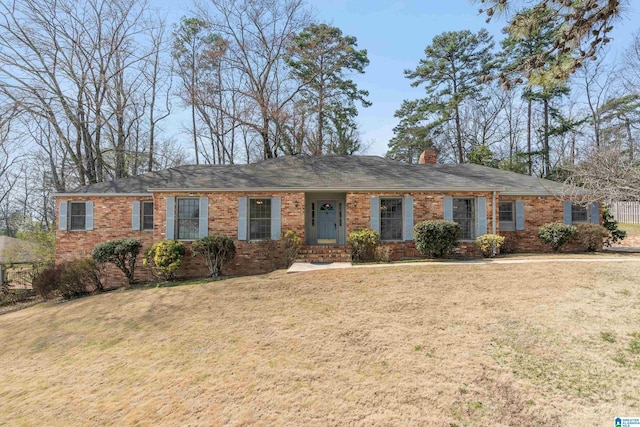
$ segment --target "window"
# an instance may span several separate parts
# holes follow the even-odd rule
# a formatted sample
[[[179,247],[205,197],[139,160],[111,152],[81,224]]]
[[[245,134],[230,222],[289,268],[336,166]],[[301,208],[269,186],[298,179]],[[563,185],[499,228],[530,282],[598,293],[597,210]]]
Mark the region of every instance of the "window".
[[[588,222],[588,211],[587,207],[579,204],[572,204],[571,217],[573,223],[583,223]]]
[[[152,201],[146,201],[141,203],[142,213],[141,211],[142,221],[142,230],[153,230],[154,224],[154,206]]]
[[[199,236],[199,199],[195,198],[178,198],[177,201],[177,219],[176,217],[177,229],[176,238],[182,240],[196,240]]]
[[[503,201],[499,203],[499,222],[501,231],[515,231],[515,201]]]
[[[271,199],[249,199],[249,240],[262,240],[271,238]]]
[[[381,240],[402,240],[403,232],[402,198],[380,198],[380,232]]]
[[[462,229],[462,234],[461,238],[464,240],[473,240],[475,237],[475,211],[474,207],[475,203],[475,199],[471,198],[453,198],[453,221],[461,225]]]
[[[86,202],[70,202],[69,230],[86,230]]]

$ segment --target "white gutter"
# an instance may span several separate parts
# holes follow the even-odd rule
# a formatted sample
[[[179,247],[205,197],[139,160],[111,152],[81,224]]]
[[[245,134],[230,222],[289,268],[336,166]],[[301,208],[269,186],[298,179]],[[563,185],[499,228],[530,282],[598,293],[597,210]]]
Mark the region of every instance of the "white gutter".
[[[354,188],[319,188],[315,187],[309,188],[296,188],[259,187],[255,188],[191,188],[187,189],[183,188],[148,188],[149,193],[164,192],[196,193],[213,192],[312,192],[317,192],[321,193],[330,192],[348,192],[352,193],[375,192],[471,192],[482,192],[487,193],[491,192],[502,191],[502,188],[471,188],[467,187],[459,188],[430,188],[420,187],[416,188],[404,187],[391,187],[379,188],[377,187],[352,189]]]
[[[492,234],[496,234],[497,233],[496,220],[496,191],[493,191],[492,196]]]

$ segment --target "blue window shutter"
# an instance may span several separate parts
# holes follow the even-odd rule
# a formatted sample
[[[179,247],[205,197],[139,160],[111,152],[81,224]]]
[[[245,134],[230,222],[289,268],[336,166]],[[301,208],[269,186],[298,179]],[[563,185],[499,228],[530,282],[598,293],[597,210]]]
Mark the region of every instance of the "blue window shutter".
[[[405,197],[403,203],[404,227],[403,232],[405,241],[413,240],[414,214],[414,201],[412,197]]]
[[[166,233],[165,238],[168,240],[173,240],[175,237],[175,197],[166,197]]]
[[[572,202],[570,201],[565,201],[563,204],[563,221],[565,224],[572,225]]]
[[[140,224],[140,201],[133,201],[132,204],[132,230],[139,230],[141,229]]]
[[[599,204],[598,202],[594,202],[590,204],[590,208],[591,222],[595,224],[599,224],[600,223],[599,212]]]
[[[85,230],[93,230],[94,228],[94,203],[90,201],[85,202],[86,210]]]
[[[375,196],[370,198],[370,228],[380,233],[380,198]]]
[[[238,200],[238,240],[243,241],[247,240],[247,197],[239,197]]]
[[[444,220],[449,221],[453,221],[453,198],[449,197],[445,197],[444,200]]]
[[[525,229],[525,208],[524,201],[516,201],[515,204],[515,227],[517,231],[520,231]]]
[[[281,198],[271,198],[271,240],[281,240]]]
[[[59,216],[58,220],[59,230],[67,230],[67,223],[68,221],[67,216],[68,202],[64,201],[60,203],[59,212]]]
[[[477,237],[482,235],[487,234],[487,211],[486,213],[487,208],[486,197],[479,197],[476,199],[477,213]]]
[[[200,238],[208,236],[208,223],[209,219],[208,210],[209,201],[208,197],[200,197],[199,200],[199,236]]]

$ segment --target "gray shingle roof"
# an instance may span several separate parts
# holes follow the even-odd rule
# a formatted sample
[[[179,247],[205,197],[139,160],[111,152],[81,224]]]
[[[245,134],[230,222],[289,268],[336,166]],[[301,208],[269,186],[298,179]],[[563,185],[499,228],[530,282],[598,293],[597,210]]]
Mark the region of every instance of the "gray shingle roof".
[[[38,245],[30,242],[6,236],[0,236],[0,264],[13,264],[34,263],[40,260],[42,258],[38,253]]]
[[[247,165],[188,165],[132,177],[77,188],[67,194],[134,194],[158,191],[241,191],[245,190],[286,191],[385,191],[396,190],[429,191],[500,191],[507,194],[530,195],[561,194],[562,184],[511,172],[475,165],[406,164],[376,156],[286,156]]]

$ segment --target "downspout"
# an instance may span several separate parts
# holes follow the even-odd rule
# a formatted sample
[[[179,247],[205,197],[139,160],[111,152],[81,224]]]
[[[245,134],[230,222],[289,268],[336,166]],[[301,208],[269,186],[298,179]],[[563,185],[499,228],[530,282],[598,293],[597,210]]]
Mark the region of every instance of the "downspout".
[[[492,234],[496,234],[497,232],[496,219],[496,191],[492,191]],[[497,252],[496,245],[495,241],[494,241],[492,250],[493,256],[495,256]]]

